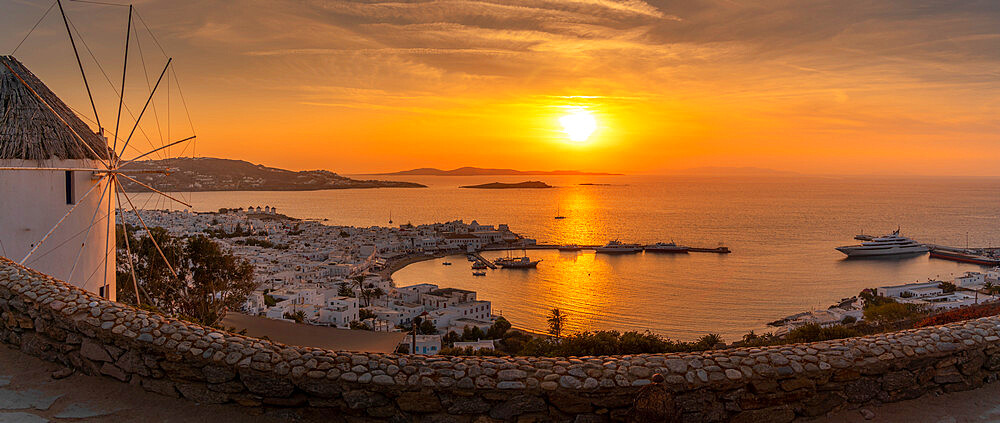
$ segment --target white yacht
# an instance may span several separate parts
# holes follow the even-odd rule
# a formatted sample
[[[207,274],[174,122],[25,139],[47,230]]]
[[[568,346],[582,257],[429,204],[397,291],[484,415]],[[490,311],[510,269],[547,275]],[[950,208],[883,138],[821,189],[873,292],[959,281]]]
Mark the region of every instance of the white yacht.
[[[860,257],[910,254],[925,253],[930,249],[925,245],[900,235],[898,229],[888,235],[875,238],[859,245],[843,246],[835,248],[849,257]]]
[[[643,247],[638,244],[626,244],[617,240],[613,240],[604,246],[595,248],[596,253],[606,253],[613,254],[632,253],[642,251]]]

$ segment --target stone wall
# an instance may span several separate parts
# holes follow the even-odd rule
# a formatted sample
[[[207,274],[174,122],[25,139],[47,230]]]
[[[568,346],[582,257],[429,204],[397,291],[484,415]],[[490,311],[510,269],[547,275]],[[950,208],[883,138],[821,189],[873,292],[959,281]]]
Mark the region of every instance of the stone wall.
[[[186,398],[201,403],[233,403],[250,407],[282,407],[309,419],[364,421],[368,420],[457,422],[532,421],[596,422],[607,421],[789,421],[798,416],[817,416],[838,408],[913,398],[932,392],[964,390],[995,380],[1000,369],[1000,318],[994,317],[948,325],[844,340],[763,348],[743,348],[685,354],[552,358],[530,357],[502,358],[419,356],[341,352],[290,346],[223,332],[110,302],[0,257],[0,340],[27,353],[72,367],[88,374],[103,375],[164,395]]]

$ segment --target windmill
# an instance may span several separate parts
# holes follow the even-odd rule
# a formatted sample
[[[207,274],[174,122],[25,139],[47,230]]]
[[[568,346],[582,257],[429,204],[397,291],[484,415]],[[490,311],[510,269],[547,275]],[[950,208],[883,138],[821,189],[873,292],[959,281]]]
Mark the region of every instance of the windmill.
[[[91,4],[128,8],[128,22],[125,40],[125,57],[120,85],[114,84],[64,9],[61,0],[56,0],[23,39],[26,40],[57,5],[93,110],[93,128],[82,120],[86,117],[66,104],[23,64],[13,56],[24,41],[9,55],[0,57],[0,255],[111,300],[116,300],[116,215],[124,220],[126,208],[135,214],[144,231],[150,231],[132,197],[122,189],[122,182],[130,182],[165,198],[192,207],[189,203],[158,190],[136,178],[145,173],[170,173],[169,169],[134,168],[137,161],[152,156],[159,158],[171,153],[171,147],[184,147],[197,138],[193,135],[174,141],[169,141],[170,79],[177,80],[169,56],[153,85],[145,64],[138,26],[133,26],[133,16],[139,20],[158,47],[155,36],[131,5],[85,2]],[[81,42],[115,94],[118,110],[110,142],[101,121],[77,42]],[[130,43],[138,46],[149,93],[137,115],[125,103],[125,88],[128,72]],[[163,138],[155,99],[166,90],[167,138]],[[158,143],[139,124],[151,114],[161,138]],[[140,297],[133,264],[133,254],[126,235],[128,264],[137,301]],[[155,240],[151,238],[163,263],[176,278],[177,273]],[[136,139],[146,138],[148,148],[140,147]]]

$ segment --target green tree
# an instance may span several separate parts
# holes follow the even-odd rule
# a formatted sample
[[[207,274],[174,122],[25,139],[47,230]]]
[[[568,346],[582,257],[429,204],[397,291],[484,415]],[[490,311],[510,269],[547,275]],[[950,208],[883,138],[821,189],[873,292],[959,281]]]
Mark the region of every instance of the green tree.
[[[175,316],[209,326],[215,326],[229,309],[237,309],[259,285],[255,280],[252,265],[247,261],[221,249],[215,241],[200,235],[187,238],[172,237],[163,228],[151,228],[149,232],[140,238],[134,236],[134,230],[125,233],[120,231],[117,241],[119,263],[116,276],[118,283],[119,302],[142,305],[166,314]],[[135,298],[137,289],[141,298]],[[135,278],[131,277],[134,269]]]
[[[354,291],[347,282],[342,282],[338,284],[338,290],[337,295],[344,297],[355,297]]]
[[[512,326],[508,320],[501,316],[502,317],[497,317],[493,324],[486,332],[486,338],[491,339],[502,339],[507,332]]]
[[[434,324],[430,321],[425,319],[419,324],[418,330],[419,334],[430,335],[438,334],[438,330]]]
[[[376,318],[376,314],[366,309],[362,308],[363,309],[359,309],[359,319],[362,320],[366,320],[370,318]]]
[[[462,338],[463,341],[477,341],[486,338],[486,334],[478,327],[472,326],[465,326],[463,331]]]
[[[549,327],[549,333],[557,339],[561,339],[567,319],[567,315],[563,313],[557,308],[553,308],[550,312],[550,314],[547,320]]]
[[[283,318],[292,320],[298,323],[304,323],[306,316],[303,310],[299,310],[292,313],[285,312],[283,315]]]
[[[952,293],[956,291],[957,287],[954,283],[950,282],[944,281],[937,286],[945,293]]]

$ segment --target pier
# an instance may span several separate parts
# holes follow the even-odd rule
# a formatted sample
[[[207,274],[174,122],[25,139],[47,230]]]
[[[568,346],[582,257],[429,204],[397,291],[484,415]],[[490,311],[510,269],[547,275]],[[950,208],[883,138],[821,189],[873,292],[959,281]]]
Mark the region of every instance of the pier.
[[[526,250],[558,249],[565,246],[556,244],[536,244],[534,245],[500,246],[489,246],[485,247],[480,251]],[[705,253],[728,254],[732,252],[728,247],[722,246],[712,248],[688,247],[686,251],[692,253]],[[581,250],[594,250],[603,246],[601,245],[581,245],[576,246]],[[478,256],[478,253],[469,255]]]
[[[491,269],[497,269],[498,267],[494,264],[485,258],[478,252],[474,252],[467,255],[472,256],[478,263],[481,263]]]

